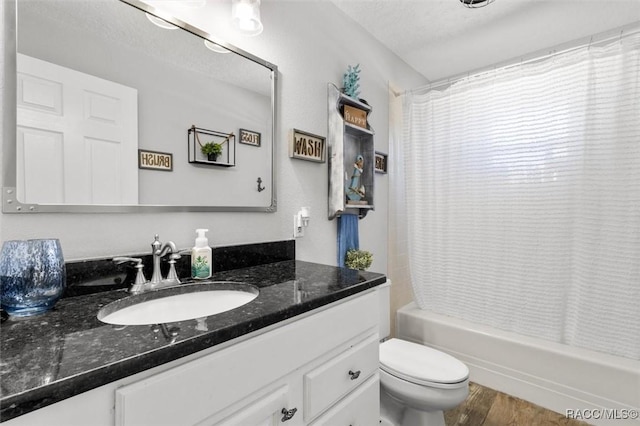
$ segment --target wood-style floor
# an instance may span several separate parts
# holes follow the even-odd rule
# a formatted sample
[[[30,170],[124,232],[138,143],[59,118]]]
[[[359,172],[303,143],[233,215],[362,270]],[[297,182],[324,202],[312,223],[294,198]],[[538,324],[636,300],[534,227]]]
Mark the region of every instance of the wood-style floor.
[[[447,426],[553,426],[587,426],[588,423],[567,418],[563,415],[546,409],[531,403],[474,383],[470,383],[469,395],[464,403],[452,410],[445,412],[445,422]]]

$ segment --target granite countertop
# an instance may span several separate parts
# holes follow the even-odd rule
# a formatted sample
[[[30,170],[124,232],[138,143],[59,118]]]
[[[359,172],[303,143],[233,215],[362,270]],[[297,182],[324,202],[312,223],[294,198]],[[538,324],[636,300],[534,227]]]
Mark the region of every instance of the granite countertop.
[[[254,284],[261,292],[253,301],[236,309],[196,320],[181,321],[163,325],[114,326],[103,323],[96,318],[97,311],[107,304],[130,295],[123,289],[62,298],[52,311],[42,315],[23,319],[10,318],[2,323],[0,338],[0,421],[4,421],[43,407],[114,381],[208,348],[301,314],[384,283],[386,279],[385,275],[293,260],[278,262],[219,272],[213,275],[211,280]]]

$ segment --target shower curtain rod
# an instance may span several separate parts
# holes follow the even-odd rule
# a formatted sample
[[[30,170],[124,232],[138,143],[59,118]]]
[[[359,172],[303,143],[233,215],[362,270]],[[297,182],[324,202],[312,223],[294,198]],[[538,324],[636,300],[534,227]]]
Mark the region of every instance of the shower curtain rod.
[[[558,45],[551,49],[544,49],[522,57],[516,60],[510,60],[464,73],[448,78],[440,80],[412,89],[401,92],[392,91],[395,97],[407,94],[413,94],[452,84],[470,76],[500,69],[507,69],[512,67],[543,60],[556,55],[572,52],[593,45],[604,43],[617,39],[621,40],[626,37],[640,33],[640,21],[620,27],[619,28]]]

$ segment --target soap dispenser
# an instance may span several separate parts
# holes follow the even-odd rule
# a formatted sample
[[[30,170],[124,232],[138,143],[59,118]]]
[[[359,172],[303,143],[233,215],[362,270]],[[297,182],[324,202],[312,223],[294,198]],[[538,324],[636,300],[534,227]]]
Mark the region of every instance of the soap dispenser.
[[[209,229],[196,229],[197,238],[195,240],[195,245],[192,249],[191,254],[191,265],[192,277],[196,279],[206,279],[212,276],[212,250],[208,244],[208,240],[205,234]]]

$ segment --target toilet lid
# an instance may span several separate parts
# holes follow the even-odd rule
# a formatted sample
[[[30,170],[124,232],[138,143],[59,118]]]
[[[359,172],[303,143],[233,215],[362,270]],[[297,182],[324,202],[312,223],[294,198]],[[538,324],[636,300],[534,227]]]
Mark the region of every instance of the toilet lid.
[[[433,383],[450,384],[462,382],[468,378],[469,371],[466,365],[452,356],[432,348],[422,345],[398,339],[390,339],[380,345],[380,363],[382,369],[395,376],[414,383]]]

